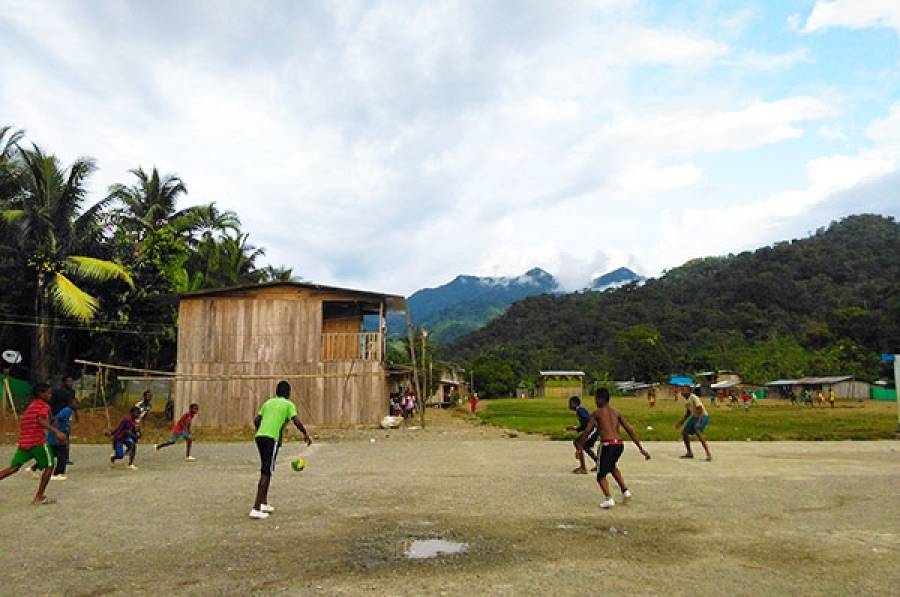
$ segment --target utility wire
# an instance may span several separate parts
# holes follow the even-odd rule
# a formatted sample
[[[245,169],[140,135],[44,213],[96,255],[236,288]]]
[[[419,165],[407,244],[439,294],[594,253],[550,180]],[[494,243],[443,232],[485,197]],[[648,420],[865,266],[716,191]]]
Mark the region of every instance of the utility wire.
[[[105,329],[87,326],[58,325],[54,324],[44,324],[32,322],[5,320],[0,320],[0,325],[5,325],[31,327],[39,327],[44,326],[59,329],[117,334],[126,334],[146,336],[166,336],[168,332],[127,330]]]

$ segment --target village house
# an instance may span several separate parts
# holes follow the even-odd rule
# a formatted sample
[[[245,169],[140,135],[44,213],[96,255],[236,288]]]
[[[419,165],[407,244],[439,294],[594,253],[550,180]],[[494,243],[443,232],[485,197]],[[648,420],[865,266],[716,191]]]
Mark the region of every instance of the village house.
[[[249,427],[261,403],[273,395],[276,382],[283,378],[291,383],[300,418],[310,425],[360,426],[377,424],[387,413],[392,374],[407,377],[406,372],[385,364],[385,316],[387,312],[406,312],[405,298],[400,296],[296,282],[273,282],[186,293],[180,296],[178,321],[177,376],[174,389],[176,413],[184,412],[192,402],[200,405],[197,426],[222,428]]]

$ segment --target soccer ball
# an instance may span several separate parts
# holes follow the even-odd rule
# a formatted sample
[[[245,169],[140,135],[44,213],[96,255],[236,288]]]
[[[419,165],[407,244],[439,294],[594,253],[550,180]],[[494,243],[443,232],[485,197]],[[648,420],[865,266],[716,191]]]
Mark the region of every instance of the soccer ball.
[[[305,461],[302,457],[292,461],[291,464],[293,470],[298,472],[303,470],[305,467]]]

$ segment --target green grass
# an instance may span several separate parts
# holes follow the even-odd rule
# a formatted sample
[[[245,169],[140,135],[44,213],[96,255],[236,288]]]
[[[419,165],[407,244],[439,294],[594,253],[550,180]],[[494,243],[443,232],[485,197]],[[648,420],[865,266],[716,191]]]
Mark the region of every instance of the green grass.
[[[750,440],[760,441],[783,440],[869,440],[894,438],[897,427],[897,405],[893,402],[866,401],[861,403],[853,401],[838,401],[835,408],[793,406],[781,400],[770,399],[761,401],[747,413],[737,407],[710,408],[710,424],[704,436],[712,440]],[[540,433],[559,440],[575,438],[576,433],[564,431],[566,426],[578,424],[574,412],[567,410],[567,400],[562,398],[543,398],[539,399],[519,399],[485,400],[480,403],[478,416],[486,423],[529,433]],[[643,399],[627,397],[614,397],[612,403],[632,424],[641,439],[648,440],[678,440],[681,434],[674,427],[684,412],[683,403],[661,398],[652,410]],[[594,407],[593,400],[585,397],[585,405],[591,411]]]

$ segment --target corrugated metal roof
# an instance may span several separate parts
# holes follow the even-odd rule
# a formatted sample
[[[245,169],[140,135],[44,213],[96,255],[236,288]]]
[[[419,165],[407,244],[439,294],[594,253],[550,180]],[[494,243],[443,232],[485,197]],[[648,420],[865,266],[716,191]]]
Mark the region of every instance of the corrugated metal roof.
[[[771,386],[804,385],[825,385],[838,383],[853,380],[854,376],[845,375],[843,376],[807,377],[799,379],[791,379],[777,380],[770,382],[764,385]]]
[[[733,387],[739,385],[739,382],[731,380],[726,380],[726,381],[715,383],[710,385],[710,388],[715,389],[723,389]]]
[[[780,379],[782,380],[777,380],[770,382],[764,385],[771,386],[782,386],[797,385],[799,380],[785,379]]]
[[[586,374],[582,371],[572,371],[558,370],[560,371],[552,370],[542,370],[538,372],[542,376],[566,375],[571,376],[583,376]]]

